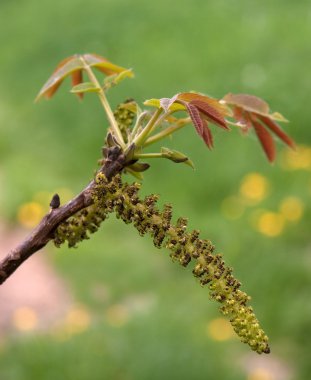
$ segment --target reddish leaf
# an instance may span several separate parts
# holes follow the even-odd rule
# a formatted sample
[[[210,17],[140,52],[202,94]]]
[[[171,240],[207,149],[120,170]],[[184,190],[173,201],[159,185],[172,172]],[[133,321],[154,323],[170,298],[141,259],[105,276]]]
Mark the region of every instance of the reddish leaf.
[[[244,94],[235,94],[229,93],[223,97],[223,100],[228,104],[235,105],[233,106],[238,106],[250,112],[252,112],[264,114],[268,114],[269,112],[269,105],[263,100],[262,99],[252,95]]]
[[[84,54],[82,57],[89,66],[97,68],[99,70],[108,76],[111,75],[120,73],[124,71],[129,71],[127,69],[112,63],[104,57],[101,56],[96,54]],[[132,71],[129,76],[129,77],[133,77],[134,75]]]
[[[56,92],[60,85],[67,76],[72,75],[73,77],[73,82],[77,81],[77,84],[79,84],[80,76],[79,72],[86,69],[86,65],[97,68],[98,69],[107,75],[118,74],[127,70],[110,62],[106,58],[93,54],[86,54],[82,55],[76,54],[65,59],[59,63],[51,76],[44,85],[37,96],[36,101],[43,97],[50,98]],[[132,74],[127,76],[134,76]]]
[[[224,129],[229,130],[231,129],[228,127],[224,118],[215,108],[211,106],[207,103],[200,100],[194,100],[190,102],[190,104],[195,106],[201,112],[213,123],[214,123]]]
[[[43,97],[50,98],[56,92],[60,85],[66,77],[78,70],[83,69],[83,64],[81,60],[79,55],[74,55],[63,60],[56,68],[51,76],[41,89],[36,99],[36,101]]]
[[[243,109],[237,106],[236,106],[234,107],[233,108],[233,115],[236,121],[244,125],[241,129],[243,133],[247,133],[251,127],[252,125],[250,119],[246,117],[245,116]]]
[[[284,132],[278,124],[271,119],[267,117],[260,115],[256,115],[258,119],[259,119],[272,131],[286,144],[290,147],[294,149],[295,149],[295,144],[293,140]]]
[[[204,125],[203,134],[202,136],[204,141],[210,150],[211,149],[213,148],[213,137],[210,129],[206,120],[202,120],[204,121]]]
[[[267,157],[270,162],[273,162],[276,154],[274,141],[270,133],[266,130],[263,125],[253,118],[252,119],[252,124],[254,128],[258,138],[259,139],[262,146]]]
[[[74,56],[69,56],[71,57],[66,58],[59,63],[56,67],[51,78],[50,79],[54,78],[53,79],[50,83],[49,80],[41,90],[37,98],[37,99],[42,96],[43,96],[48,99],[51,98],[58,89],[62,83],[64,78],[61,78],[57,75],[59,70],[68,62],[72,60]],[[55,77],[53,76],[56,75]]]
[[[185,92],[187,93],[182,93],[178,94],[178,99],[189,103],[193,101],[201,101],[208,104],[216,110],[223,116],[231,116],[231,111],[229,107],[224,104],[222,104],[217,100],[219,99],[212,98],[208,96],[199,93],[189,92]]]
[[[107,75],[110,75],[115,74],[115,71],[108,69],[104,67],[100,67],[100,64],[103,63],[111,63],[106,58],[101,56],[97,54],[84,54],[83,57],[85,60],[85,62],[91,66],[95,66],[96,67],[101,71]]]
[[[78,70],[78,71],[73,72],[71,76],[72,76],[72,85],[73,87],[82,83],[83,81],[83,75],[82,70]],[[84,94],[81,92],[82,93],[77,93],[77,96],[81,99],[83,99]]]
[[[204,122],[202,119],[200,115],[200,113],[196,107],[190,103],[184,103],[187,109],[191,119],[195,127],[198,134],[202,137],[203,137],[204,127]]]
[[[50,99],[58,89],[62,83],[62,80],[60,80],[48,88],[43,92],[38,95],[36,99],[36,102],[40,97],[44,96],[46,99]]]

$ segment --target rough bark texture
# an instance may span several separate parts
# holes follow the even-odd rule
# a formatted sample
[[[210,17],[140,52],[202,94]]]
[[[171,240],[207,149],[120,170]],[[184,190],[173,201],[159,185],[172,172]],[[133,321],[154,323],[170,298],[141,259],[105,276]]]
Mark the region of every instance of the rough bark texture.
[[[92,180],[85,189],[73,199],[64,205],[58,208],[52,208],[49,213],[44,216],[38,225],[23,242],[9,252],[7,256],[0,262],[0,285],[26,260],[34,253],[38,251],[46,245],[53,237],[53,233],[58,225],[82,209],[92,204],[93,202],[91,195],[92,189],[95,184]],[[125,157],[122,153],[121,149],[117,147],[108,148],[107,156],[101,169],[100,170],[109,180],[116,174],[122,171],[125,165]]]

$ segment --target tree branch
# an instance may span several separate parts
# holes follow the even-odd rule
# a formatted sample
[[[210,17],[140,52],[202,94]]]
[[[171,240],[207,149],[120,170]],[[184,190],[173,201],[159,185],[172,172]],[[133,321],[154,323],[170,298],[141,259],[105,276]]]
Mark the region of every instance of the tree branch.
[[[25,261],[34,253],[38,251],[46,245],[53,237],[53,233],[60,223],[61,223],[82,209],[89,206],[93,203],[92,196],[92,190],[95,184],[93,179],[83,191],[70,201],[61,207],[53,209],[51,209],[49,213],[45,215],[37,226],[23,242],[9,252],[7,256],[0,262],[0,285]],[[119,147],[115,146],[107,150],[107,157],[99,171],[103,173],[110,180],[113,176],[122,171],[125,166],[125,157]]]

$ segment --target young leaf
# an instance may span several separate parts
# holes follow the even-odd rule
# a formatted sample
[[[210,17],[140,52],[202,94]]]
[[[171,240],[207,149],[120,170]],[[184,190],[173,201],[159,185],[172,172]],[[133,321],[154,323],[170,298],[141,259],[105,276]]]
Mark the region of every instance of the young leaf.
[[[106,90],[110,89],[111,87],[115,86],[125,79],[126,78],[131,78],[133,77],[133,73],[131,69],[127,70],[125,70],[121,72],[118,74],[114,74],[109,76],[105,78],[103,88]]]
[[[204,141],[210,150],[213,148],[213,137],[210,128],[209,129],[208,124],[204,119],[204,125],[203,134],[202,136]]]
[[[252,95],[244,94],[234,94],[230,93],[226,95],[225,95],[222,100],[226,103],[232,105],[240,107],[247,111],[265,115],[269,114],[269,105],[263,100],[262,99]]]
[[[242,108],[237,106],[234,106],[233,109],[233,116],[236,121],[241,125],[241,129],[243,133],[247,133],[252,126],[251,122],[249,118],[245,117],[244,112]]]
[[[96,85],[91,82],[83,82],[85,83],[81,83],[73,87],[70,92],[72,93],[81,94],[88,92],[99,92],[100,90]]]
[[[129,168],[134,171],[137,172],[143,172],[149,169],[150,165],[147,163],[143,163],[137,162],[133,164],[128,166],[128,168]]]
[[[281,128],[274,120],[288,122],[281,114],[277,112],[270,114],[269,105],[264,101],[256,96],[244,94],[233,94],[229,93],[223,99],[224,102],[232,106],[234,114],[234,118],[245,125],[244,131],[248,131],[252,127],[253,127],[270,162],[274,161],[275,157],[275,146],[271,134],[264,128],[267,128],[271,131],[290,147],[295,149],[295,143]]]
[[[225,120],[221,113],[218,112],[217,109],[207,103],[200,100],[194,100],[189,103],[193,105],[202,113],[208,118],[208,120],[223,128],[227,130],[231,130],[230,129],[227,125]]]
[[[129,167],[126,167],[124,170],[124,172],[130,174],[134,177],[139,180],[143,180],[143,176],[142,173],[138,172],[137,172],[133,170]]]
[[[143,104],[147,106],[151,106],[157,108],[158,108],[162,107],[161,103],[161,99],[156,99],[155,98],[151,99],[145,100]],[[170,110],[173,111],[179,111],[184,110],[186,109],[184,105],[179,103],[172,103],[169,107]],[[165,99],[170,99],[168,98],[162,98]]]
[[[202,94],[191,92],[187,92],[189,93],[179,93],[177,99],[180,100],[187,102],[200,101],[209,105],[220,114],[224,117],[225,116],[232,116],[232,113],[229,107],[224,104],[220,103],[219,100],[210,97]]]
[[[275,149],[275,145],[273,139],[271,135],[260,123],[253,119],[252,121],[255,131],[267,157],[269,161],[270,162],[274,162],[276,153]]]
[[[129,70],[125,68],[114,64],[107,60],[106,58],[96,54],[85,54],[84,53],[83,58],[88,65],[92,67],[94,67],[98,69],[108,76],[111,75],[125,71]],[[130,70],[129,77],[133,77],[134,76],[133,72]]]
[[[92,67],[96,68],[105,74],[108,75],[118,74],[124,71],[127,71],[127,69],[116,65],[110,62],[105,58],[95,54],[87,54],[81,55],[77,54],[67,58],[60,62],[51,76],[41,89],[35,101],[37,101],[43,97],[48,98],[52,97],[59,87],[63,81],[67,76],[72,75],[72,80],[74,84],[80,84],[82,80],[82,71],[86,69],[86,65]],[[133,76],[133,73],[128,73],[129,76]]]
[[[202,118],[201,117],[200,113],[196,107],[190,103],[185,103],[187,109],[190,117],[197,132],[201,137],[203,136],[204,124],[204,122]]]
[[[164,98],[160,99],[160,104],[162,108],[163,108],[165,112],[168,112],[171,107],[176,100],[178,96],[178,94],[176,95],[171,98]]]
[[[35,101],[37,101],[41,98],[44,97],[48,98],[52,97],[59,87],[64,79],[75,71],[79,71],[83,68],[83,64],[81,60],[79,55],[75,55],[65,59],[59,63],[52,75],[44,85],[37,96]]]
[[[82,83],[83,81],[83,74],[82,70],[79,70],[75,71],[71,74],[72,78],[72,86],[74,87]],[[77,93],[77,96],[81,99],[83,99],[83,93],[81,92],[82,93]]]
[[[282,130],[278,124],[266,116],[258,115],[258,119],[260,120],[273,132],[286,144],[290,147],[294,149],[295,149],[295,144],[293,140]]]

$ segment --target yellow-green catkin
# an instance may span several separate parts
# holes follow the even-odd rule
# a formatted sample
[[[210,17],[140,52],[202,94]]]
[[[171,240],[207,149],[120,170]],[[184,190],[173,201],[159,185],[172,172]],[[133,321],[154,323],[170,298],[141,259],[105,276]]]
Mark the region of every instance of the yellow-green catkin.
[[[123,137],[126,142],[127,142],[128,138],[127,134],[129,129],[133,123],[135,117],[135,113],[123,106],[127,103],[131,101],[131,100],[127,101],[127,102],[119,104],[115,111],[114,112],[114,116],[116,120],[121,131]]]
[[[152,236],[154,245],[159,248],[164,246],[169,249],[171,257],[185,267],[192,261],[194,261],[193,275],[200,280],[201,285],[209,287],[210,297],[220,303],[220,310],[222,314],[228,317],[235,331],[243,343],[247,343],[257,353],[270,353],[268,338],[260,327],[252,308],[248,304],[250,297],[240,289],[241,283],[233,277],[231,268],[226,266],[220,254],[213,254],[214,247],[210,241],[199,238],[199,231],[195,230],[190,232],[187,231],[187,219],[179,218],[175,224],[171,224],[172,210],[171,205],[165,205],[161,212],[156,206],[157,196],[151,195],[142,200],[138,197],[139,184],[122,184],[120,175],[115,176],[110,183],[102,173],[96,175],[96,184],[93,194],[95,205],[105,215],[110,212],[114,211],[118,217],[126,223],[132,223],[141,235],[148,234]]]
[[[69,247],[76,247],[77,243],[81,242],[82,240],[89,239],[89,234],[97,231],[100,226],[101,222],[105,220],[108,215],[107,211],[102,208],[98,208],[97,204],[94,204],[80,211],[59,225],[54,234],[54,244],[58,247],[63,243],[67,242]]]

